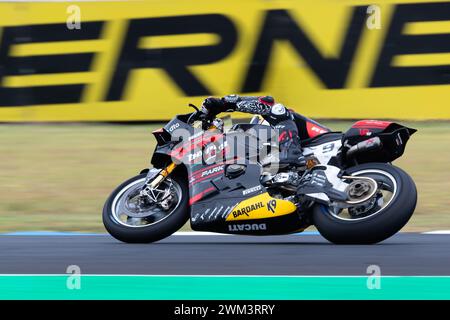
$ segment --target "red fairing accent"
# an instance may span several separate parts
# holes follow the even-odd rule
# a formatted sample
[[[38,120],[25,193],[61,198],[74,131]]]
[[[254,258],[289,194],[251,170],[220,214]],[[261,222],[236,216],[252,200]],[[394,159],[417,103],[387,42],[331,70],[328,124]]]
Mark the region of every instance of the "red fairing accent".
[[[387,121],[373,120],[362,120],[353,124],[352,128],[364,128],[368,129],[373,128],[380,129],[384,129],[389,126],[392,122]]]
[[[214,190],[215,188],[213,187],[211,187],[199,193],[191,198],[190,197],[189,204],[190,205],[191,205],[203,198],[205,194],[209,193],[209,192]]]
[[[259,102],[270,106],[274,105],[275,102],[273,101],[268,101],[263,99],[266,97],[259,97],[258,100]]]
[[[307,131],[309,137],[312,138],[321,134],[328,132],[329,131],[311,122],[307,121],[306,125]]]

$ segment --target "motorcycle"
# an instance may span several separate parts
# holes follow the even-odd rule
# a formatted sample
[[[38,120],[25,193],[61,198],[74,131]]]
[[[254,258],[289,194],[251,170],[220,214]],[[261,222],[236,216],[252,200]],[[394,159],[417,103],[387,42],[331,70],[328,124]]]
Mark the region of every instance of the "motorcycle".
[[[277,161],[278,147],[278,132],[259,116],[254,116],[249,123],[239,123],[231,126],[224,123],[231,118],[220,119],[208,116],[191,104],[195,108],[194,112],[176,116],[163,127],[153,132],[157,144],[151,160],[152,167],[144,169],[137,175],[119,185],[108,198],[103,208],[103,223],[108,232],[118,240],[130,243],[148,243],[166,238],[181,228],[189,219],[192,230],[245,235],[276,235],[298,233],[314,225],[321,235],[331,242],[338,244],[372,244],[385,240],[399,231],[409,220],[416,208],[417,192],[413,179],[404,171],[390,163],[403,155],[407,141],[417,131],[394,122],[373,120],[357,121],[347,132],[334,132],[312,120],[298,115],[307,125],[308,131],[301,136],[301,145],[306,162],[298,165],[279,165]]]

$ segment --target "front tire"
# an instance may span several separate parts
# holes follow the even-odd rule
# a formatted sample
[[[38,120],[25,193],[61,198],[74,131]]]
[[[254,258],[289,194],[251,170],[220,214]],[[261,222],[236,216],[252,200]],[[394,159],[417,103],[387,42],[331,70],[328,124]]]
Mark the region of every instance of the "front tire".
[[[393,181],[392,183],[396,189],[386,206],[373,214],[363,218],[351,219],[344,219],[333,213],[330,207],[320,204],[315,205],[313,212],[313,219],[314,223],[321,235],[331,242],[337,244],[373,244],[384,240],[395,234],[407,223],[414,212],[417,200],[417,191],[414,182],[410,176],[401,169],[390,164],[378,163],[370,163],[360,165],[347,169],[346,172],[352,175],[357,174],[374,178],[378,175],[384,175]]]
[[[180,176],[175,175],[170,177],[172,185],[176,185],[179,195],[176,206],[167,215],[162,217],[159,221],[153,222],[140,223],[135,225],[126,223],[129,220],[122,221],[118,218],[117,209],[117,204],[121,196],[133,188],[140,188],[144,183],[146,178],[146,174],[140,174],[126,181],[117,187],[108,198],[104,206],[103,213],[103,223],[107,231],[115,238],[121,241],[129,243],[148,243],[157,241],[166,238],[181,228],[186,223],[189,218],[188,203],[188,187],[185,179]],[[139,218],[131,218],[131,221],[136,220]]]

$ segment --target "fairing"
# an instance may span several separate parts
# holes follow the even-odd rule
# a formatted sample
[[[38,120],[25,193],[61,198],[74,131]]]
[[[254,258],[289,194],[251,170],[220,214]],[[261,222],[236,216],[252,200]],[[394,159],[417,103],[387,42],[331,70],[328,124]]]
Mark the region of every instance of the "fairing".
[[[364,152],[356,156],[357,163],[376,162],[392,162],[403,154],[407,142],[412,134],[414,134],[417,130],[403,126],[395,122],[374,120],[361,120],[352,125],[352,127],[343,135],[343,145],[348,147],[356,144],[359,142],[375,137],[379,137],[381,141],[381,145],[380,149]]]

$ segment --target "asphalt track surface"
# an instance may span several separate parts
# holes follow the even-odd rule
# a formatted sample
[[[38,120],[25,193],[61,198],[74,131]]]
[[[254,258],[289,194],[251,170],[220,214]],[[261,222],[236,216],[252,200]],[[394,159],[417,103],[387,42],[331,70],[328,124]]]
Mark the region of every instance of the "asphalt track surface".
[[[79,265],[83,274],[122,274],[173,275],[367,275],[366,270],[369,265],[379,265],[383,275],[450,275],[450,235],[433,235],[410,233],[401,233],[377,245],[344,246],[331,244],[318,235],[302,235],[259,237],[237,236],[208,236],[175,235],[160,242],[151,244],[127,244],[119,242],[108,235],[58,236],[36,236],[0,235],[0,274],[64,274],[69,265]]]

